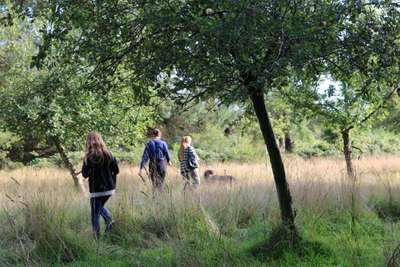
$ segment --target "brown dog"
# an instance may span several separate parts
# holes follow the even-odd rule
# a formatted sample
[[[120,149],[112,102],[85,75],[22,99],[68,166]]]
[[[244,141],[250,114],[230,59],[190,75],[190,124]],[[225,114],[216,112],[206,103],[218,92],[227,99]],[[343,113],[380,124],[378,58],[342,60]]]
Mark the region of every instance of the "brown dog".
[[[214,172],[211,170],[206,170],[204,173],[204,180],[207,182],[229,182],[231,183],[236,180],[233,176],[227,175],[219,176],[221,175],[214,175]]]

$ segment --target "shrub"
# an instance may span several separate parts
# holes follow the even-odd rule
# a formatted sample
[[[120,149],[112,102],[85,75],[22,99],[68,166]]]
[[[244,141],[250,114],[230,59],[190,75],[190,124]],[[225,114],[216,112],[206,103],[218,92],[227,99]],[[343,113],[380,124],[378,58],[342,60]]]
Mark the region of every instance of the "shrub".
[[[19,139],[17,136],[9,132],[6,132],[0,131],[0,169],[2,169],[6,167],[8,167],[12,164],[9,159],[7,159],[8,152]]]

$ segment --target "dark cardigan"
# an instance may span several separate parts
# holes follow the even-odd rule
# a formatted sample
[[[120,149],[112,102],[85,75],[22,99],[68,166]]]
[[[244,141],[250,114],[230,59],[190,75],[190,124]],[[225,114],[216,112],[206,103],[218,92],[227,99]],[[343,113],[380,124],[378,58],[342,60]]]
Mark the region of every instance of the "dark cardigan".
[[[90,193],[105,192],[110,190],[114,190],[116,187],[116,177],[119,172],[119,168],[115,157],[112,157],[111,160],[92,159],[84,160],[82,168],[82,176],[89,179],[89,189]]]

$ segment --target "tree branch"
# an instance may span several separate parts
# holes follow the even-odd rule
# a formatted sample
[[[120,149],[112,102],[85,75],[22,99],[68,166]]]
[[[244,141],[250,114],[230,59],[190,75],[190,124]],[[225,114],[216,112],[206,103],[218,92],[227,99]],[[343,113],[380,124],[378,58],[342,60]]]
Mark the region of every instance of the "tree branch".
[[[365,117],[358,122],[358,124],[362,124],[367,121],[374,115],[382,108],[384,107],[386,103],[394,94],[400,87],[395,86],[385,97],[381,103],[372,111]],[[346,130],[350,130],[354,128],[355,126],[355,124],[352,125],[346,128]]]

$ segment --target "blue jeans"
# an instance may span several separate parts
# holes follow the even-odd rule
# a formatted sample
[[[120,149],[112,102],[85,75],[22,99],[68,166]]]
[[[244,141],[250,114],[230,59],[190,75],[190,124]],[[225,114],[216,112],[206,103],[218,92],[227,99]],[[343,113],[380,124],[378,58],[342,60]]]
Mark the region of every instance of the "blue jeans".
[[[108,209],[104,207],[106,203],[110,196],[103,196],[99,197],[93,197],[90,199],[91,209],[91,219],[93,231],[97,239],[99,237],[100,231],[100,215],[102,216],[108,227],[112,222],[112,218],[111,214],[108,210]]]

